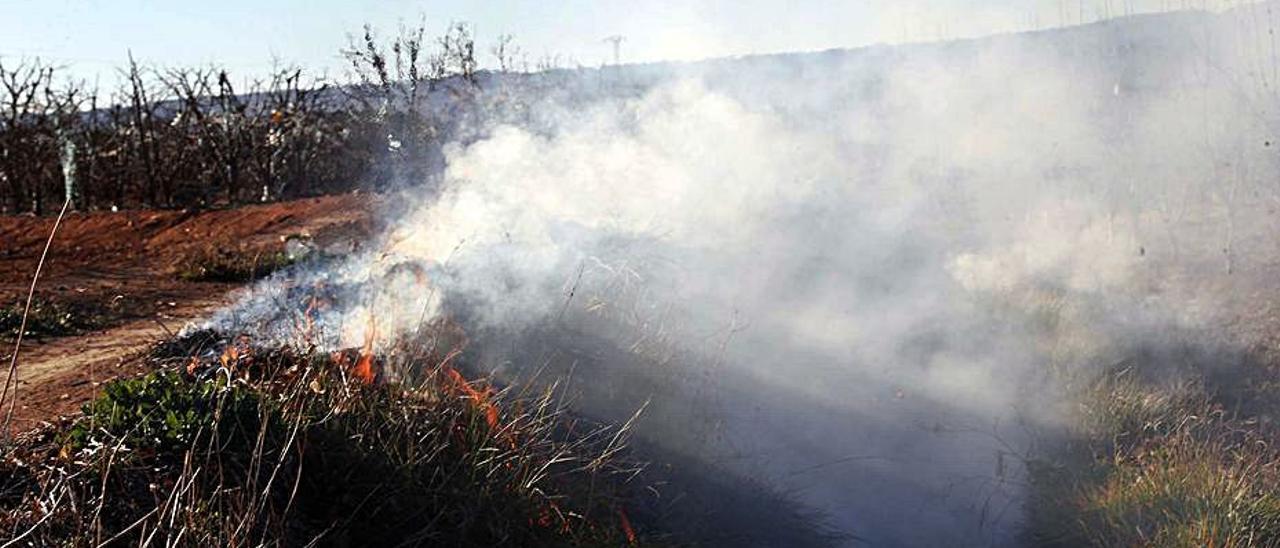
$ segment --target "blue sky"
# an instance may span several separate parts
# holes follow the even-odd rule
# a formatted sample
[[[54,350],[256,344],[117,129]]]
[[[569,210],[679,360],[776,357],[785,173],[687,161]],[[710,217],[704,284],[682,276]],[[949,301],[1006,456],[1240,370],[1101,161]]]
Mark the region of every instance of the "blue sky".
[[[68,66],[78,78],[110,80],[130,49],[142,61],[166,65],[221,64],[241,74],[262,73],[274,57],[339,76],[344,68],[337,54],[348,33],[357,32],[366,21],[390,35],[401,22],[413,23],[424,16],[429,29],[437,32],[451,21],[471,22],[489,63],[487,51],[497,34],[511,34],[532,60],[551,54],[583,65],[597,65],[612,58],[611,47],[601,40],[612,35],[626,36],[621,51],[624,62],[701,58],[737,54],[822,49],[1006,32],[1075,21],[1083,10],[1086,20],[1126,11],[1150,11],[1187,6],[1217,8],[1233,3],[1226,0],[705,0],[488,1],[436,0],[208,0],[201,2],[144,0],[0,0],[0,60],[36,56]]]

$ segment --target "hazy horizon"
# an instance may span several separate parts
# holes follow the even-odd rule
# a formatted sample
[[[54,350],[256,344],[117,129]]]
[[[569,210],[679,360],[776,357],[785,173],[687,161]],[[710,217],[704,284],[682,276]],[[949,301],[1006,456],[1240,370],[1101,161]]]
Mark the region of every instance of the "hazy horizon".
[[[831,3],[803,0],[783,11],[764,2],[604,2],[571,2],[550,6],[524,0],[475,4],[455,0],[370,2],[301,2],[293,0],[263,4],[244,0],[174,6],[145,0],[69,2],[3,0],[0,11],[0,62],[36,58],[64,67],[63,76],[111,87],[131,52],[143,64],[169,66],[220,65],[242,78],[260,77],[276,62],[300,65],[316,75],[342,76],[346,66],[339,53],[350,36],[369,23],[382,35],[393,35],[399,27],[424,23],[430,36],[439,35],[451,22],[465,22],[474,28],[483,66],[493,66],[494,58],[489,49],[501,35],[511,35],[528,65],[552,58],[561,66],[597,66],[615,61],[611,37],[622,36],[617,58],[624,63],[691,60],[753,54],[807,51],[965,38],[1068,26],[1136,14],[1189,9],[1220,10],[1252,3],[1227,0],[871,0]]]

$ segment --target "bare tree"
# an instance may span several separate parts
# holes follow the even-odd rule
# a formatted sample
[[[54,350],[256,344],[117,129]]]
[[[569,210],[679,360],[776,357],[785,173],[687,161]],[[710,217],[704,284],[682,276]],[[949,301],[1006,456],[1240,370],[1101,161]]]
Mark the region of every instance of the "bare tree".
[[[428,39],[423,25],[402,28],[395,38],[382,42],[369,26],[342,51],[351,68],[353,83],[335,88],[295,67],[279,64],[263,78],[242,83],[217,66],[161,69],[146,66],[130,55],[120,72],[119,86],[107,97],[77,81],[54,87],[54,67],[36,60],[0,67],[0,212],[41,212],[60,197],[71,195],[77,207],[187,207],[281,198],[421,182],[442,162],[442,135],[468,126],[467,116],[477,116],[481,77],[471,27],[455,22],[440,37]],[[519,51],[505,35],[493,49],[501,71],[513,70]]]
[[[4,93],[0,100],[0,161],[0,180],[7,184],[10,200],[9,209],[15,213],[29,210],[38,212],[40,207],[40,185],[34,179],[36,174],[31,167],[39,164],[36,159],[39,147],[39,126],[44,114],[44,105],[39,101],[52,80],[54,68],[37,60],[29,62],[21,62],[15,67],[7,68],[0,61],[0,89]]]
[[[141,173],[138,174],[144,182],[148,193],[147,200],[150,206],[157,207],[165,205],[169,183],[157,175],[157,142],[155,138],[153,125],[156,120],[156,104],[152,101],[149,86],[144,78],[143,71],[130,53],[128,57],[128,69],[121,74],[126,78],[129,86],[122,91],[128,102],[133,142],[133,153],[141,162]]]
[[[494,57],[497,63],[498,71],[503,73],[516,72],[528,72],[528,67],[526,60],[522,66],[517,66],[517,62],[523,59],[523,53],[519,47],[514,44],[514,36],[507,34],[503,34],[498,36],[496,43],[491,48],[491,53]]]

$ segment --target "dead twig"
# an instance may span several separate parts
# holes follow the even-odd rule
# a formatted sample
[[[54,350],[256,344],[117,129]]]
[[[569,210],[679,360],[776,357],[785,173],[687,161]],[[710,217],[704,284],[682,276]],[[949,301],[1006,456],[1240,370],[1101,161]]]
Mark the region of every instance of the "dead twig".
[[[71,196],[67,196],[59,214],[52,228],[34,272],[19,329],[17,334],[3,391],[0,391],[0,406],[1,408],[12,387],[13,395],[9,402],[9,406],[5,416],[3,437],[4,445],[8,445],[11,434],[10,430],[16,406],[17,394],[17,385],[14,383],[21,344],[27,326],[28,318],[34,299],[34,293],[39,277],[57,231],[71,203]]]

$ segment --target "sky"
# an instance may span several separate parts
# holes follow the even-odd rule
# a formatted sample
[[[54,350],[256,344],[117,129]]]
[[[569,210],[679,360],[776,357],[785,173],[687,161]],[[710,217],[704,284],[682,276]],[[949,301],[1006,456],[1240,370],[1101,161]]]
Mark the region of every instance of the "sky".
[[[149,65],[186,66],[216,63],[244,76],[265,73],[276,59],[340,78],[345,70],[338,52],[366,22],[387,36],[401,25],[425,21],[428,30],[437,34],[453,21],[472,24],[486,64],[494,64],[488,49],[500,34],[510,34],[532,64],[543,58],[557,57],[562,65],[596,66],[613,60],[613,48],[604,38],[622,35],[621,62],[695,59],[755,53],[813,50],[973,36],[1057,26],[1130,13],[1186,8],[1218,9],[1242,2],[1227,0],[598,0],[547,1],[543,0],[474,1],[457,0],[207,0],[200,2],[143,0],[0,0],[0,62],[36,57],[67,67],[63,74],[89,81],[112,82],[129,53]]]

